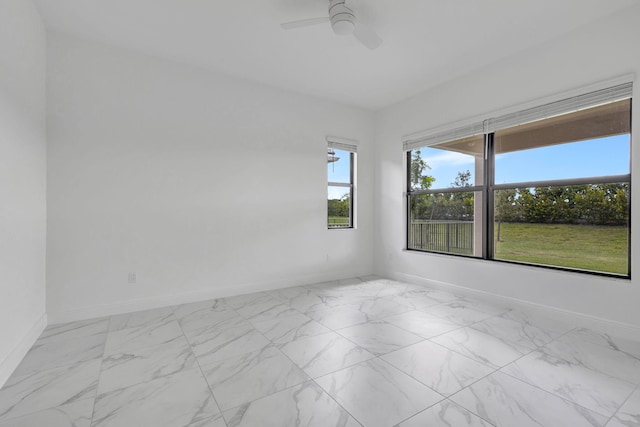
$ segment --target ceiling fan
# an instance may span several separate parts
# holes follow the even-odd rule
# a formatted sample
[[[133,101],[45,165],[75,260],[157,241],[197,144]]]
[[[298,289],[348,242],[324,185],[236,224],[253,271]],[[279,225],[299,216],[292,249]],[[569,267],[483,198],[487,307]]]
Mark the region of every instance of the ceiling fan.
[[[357,20],[353,10],[349,8],[345,5],[345,0],[330,0],[327,17],[319,17],[294,21],[281,24],[282,29],[294,29],[321,24],[326,22],[330,22],[334,33],[340,35],[349,35],[351,34],[365,46],[370,49],[376,49],[382,43],[382,39],[372,30]]]

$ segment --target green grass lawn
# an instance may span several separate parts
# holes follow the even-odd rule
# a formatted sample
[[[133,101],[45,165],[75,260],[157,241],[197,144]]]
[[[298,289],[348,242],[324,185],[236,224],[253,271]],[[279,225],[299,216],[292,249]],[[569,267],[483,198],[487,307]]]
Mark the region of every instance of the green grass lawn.
[[[347,217],[341,217],[329,216],[328,219],[328,224],[330,228],[332,226],[337,227],[345,227],[349,226],[349,218]]]
[[[500,241],[496,243],[495,259],[518,261],[620,274],[626,275],[628,271],[628,231],[627,227],[606,226],[508,223],[501,223]],[[495,228],[497,238],[498,223]]]

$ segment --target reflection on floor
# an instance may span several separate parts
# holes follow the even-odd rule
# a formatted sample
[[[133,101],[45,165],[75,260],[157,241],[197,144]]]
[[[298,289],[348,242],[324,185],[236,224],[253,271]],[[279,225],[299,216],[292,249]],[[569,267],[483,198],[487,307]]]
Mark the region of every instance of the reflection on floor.
[[[0,427],[177,426],[202,427],[319,426],[411,427],[438,426],[640,426],[640,343],[626,340],[420,286],[372,277],[302,286],[48,327],[0,392]]]

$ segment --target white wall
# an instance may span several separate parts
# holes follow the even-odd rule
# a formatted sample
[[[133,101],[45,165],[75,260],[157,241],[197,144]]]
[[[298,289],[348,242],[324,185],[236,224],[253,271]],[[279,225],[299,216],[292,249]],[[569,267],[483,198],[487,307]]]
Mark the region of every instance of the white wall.
[[[623,280],[467,259],[404,251],[405,241],[403,205],[404,175],[401,136],[482,115],[489,118],[493,112],[631,72],[640,73],[640,57],[637,53],[640,36],[640,6],[569,34],[560,39],[501,61],[379,112],[376,118],[376,244],[375,263],[378,274],[459,286],[473,290],[573,312],[624,324],[640,327],[640,254],[638,213],[640,209],[640,152],[640,132],[635,132],[632,138],[633,154],[632,234],[635,238],[632,244],[633,281]],[[633,128],[640,129],[640,82],[636,82],[635,89]]]
[[[373,244],[373,128],[372,113],[282,91],[235,78],[62,35],[50,33],[48,49],[48,192],[47,309],[53,322],[171,304],[209,297],[359,275],[372,272]],[[326,135],[358,139],[359,145],[357,230],[326,230]],[[128,284],[128,272],[137,272],[137,284]]]
[[[31,1],[21,0],[3,0],[0,4],[0,388],[46,324],[45,311],[46,165],[45,124],[45,86],[46,34],[39,15]]]

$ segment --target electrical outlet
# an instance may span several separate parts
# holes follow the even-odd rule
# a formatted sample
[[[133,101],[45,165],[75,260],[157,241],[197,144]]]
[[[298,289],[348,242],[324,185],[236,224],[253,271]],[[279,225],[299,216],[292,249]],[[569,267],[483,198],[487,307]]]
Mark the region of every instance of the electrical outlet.
[[[130,272],[128,275],[128,282],[129,284],[133,284],[137,282],[137,276],[135,272]]]

